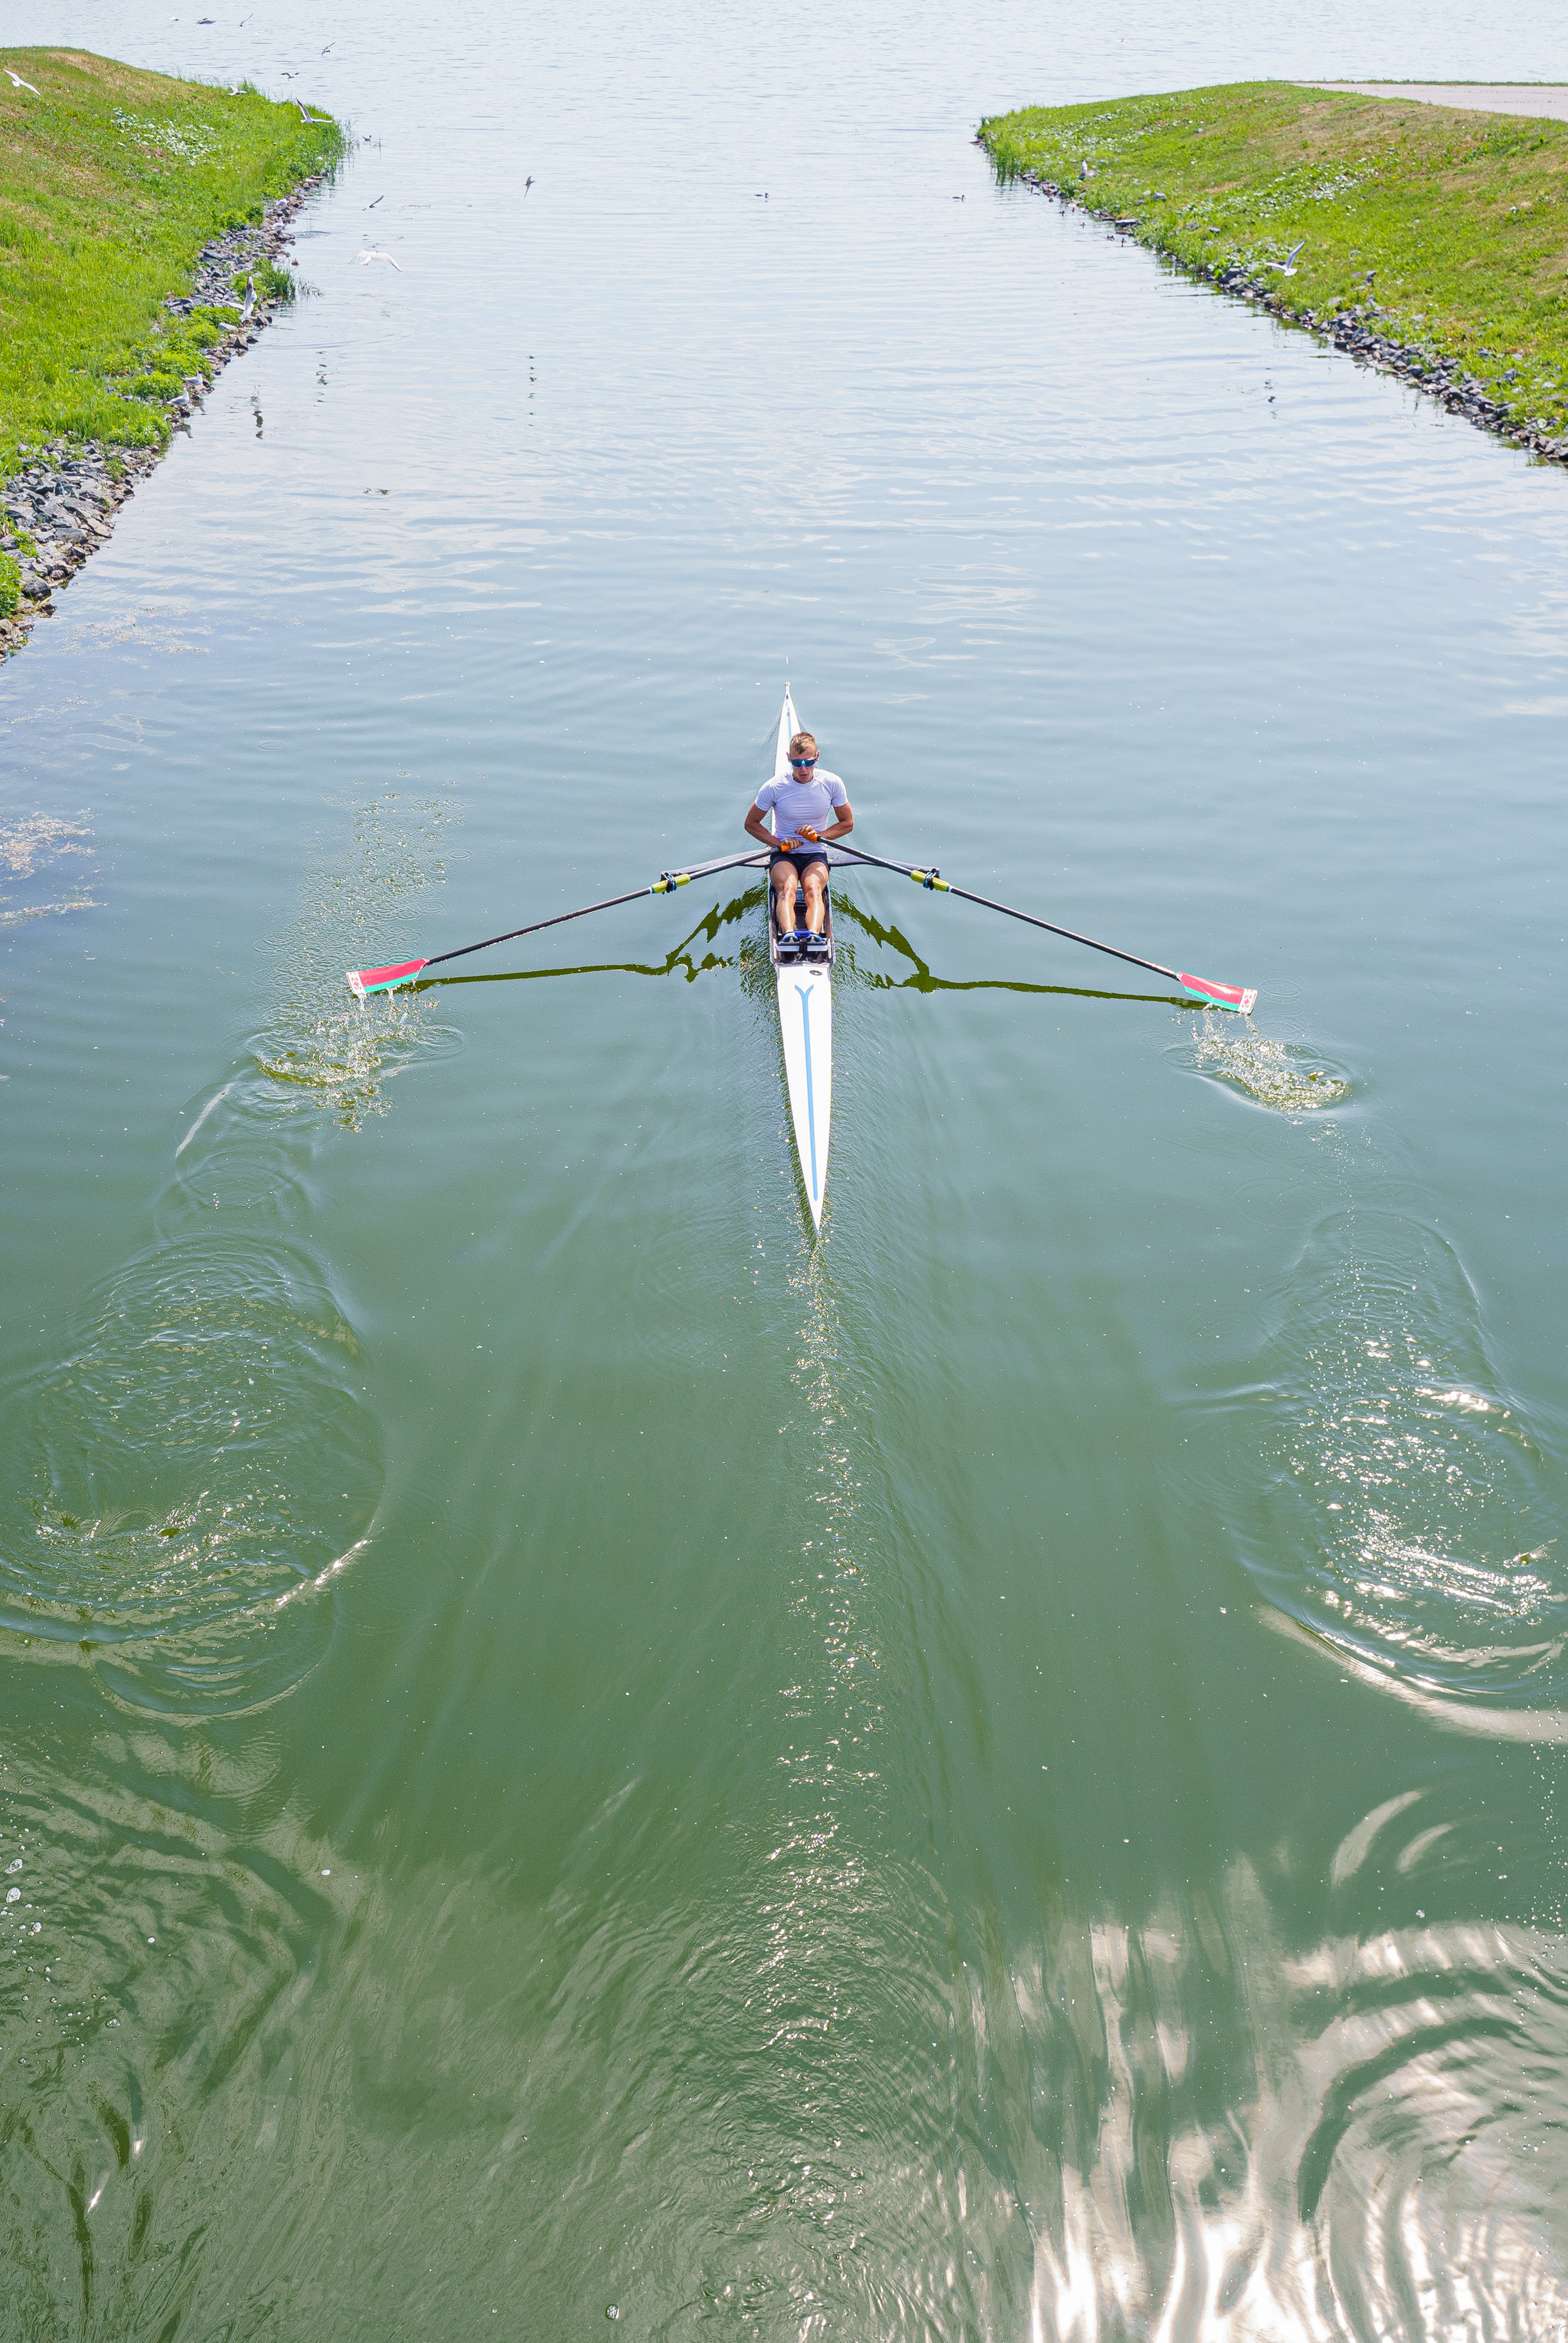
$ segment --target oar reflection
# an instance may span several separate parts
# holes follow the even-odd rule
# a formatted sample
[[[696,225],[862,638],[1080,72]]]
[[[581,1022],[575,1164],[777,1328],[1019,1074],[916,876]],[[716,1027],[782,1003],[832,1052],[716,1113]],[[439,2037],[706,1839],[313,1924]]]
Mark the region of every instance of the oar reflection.
[[[860,929],[869,940],[908,960],[911,972],[902,978],[858,966],[850,950],[841,951],[838,973],[851,985],[930,993],[993,990],[1030,995],[1194,1009],[1201,1005],[1185,997],[1006,980],[950,980],[935,974],[901,931],[860,910],[845,894],[835,891],[835,913]],[[447,978],[426,977],[409,990],[533,981],[601,973],[623,973],[652,978],[683,977],[689,982],[707,972],[738,968],[742,958],[709,951],[695,959],[692,949],[700,937],[712,945],[721,930],[755,915],[762,900],[761,890],[754,888],[723,906],[715,906],[660,962],[598,962],[525,970],[477,972]]]

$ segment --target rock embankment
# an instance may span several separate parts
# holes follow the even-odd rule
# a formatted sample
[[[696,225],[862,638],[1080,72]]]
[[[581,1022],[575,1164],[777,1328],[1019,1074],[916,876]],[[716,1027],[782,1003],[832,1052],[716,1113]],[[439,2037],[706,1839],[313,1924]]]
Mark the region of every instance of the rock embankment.
[[[156,467],[166,450],[55,439],[38,450],[35,460],[0,486],[0,550],[16,564],[21,598],[9,616],[0,616],[0,659],[19,649],[39,618],[54,612],[54,596],[108,537],[118,508],[135,492],[136,483]],[[256,272],[277,266],[287,251],[293,217],[321,180],[319,174],[265,206],[262,221],[226,230],[200,251],[191,294],[167,297],[164,308],[174,316],[188,316],[198,307],[231,309],[235,321],[206,352],[214,374],[251,344],[284,303],[256,286]],[[186,377],[182,391],[163,403],[172,429],[186,427],[209,386],[204,375]]]
[[[1349,307],[1318,310],[1292,302],[1280,288],[1281,270],[1270,272],[1238,265],[1191,265],[1156,244],[1162,258],[1187,274],[1268,311],[1282,321],[1312,332],[1359,360],[1401,377],[1439,401],[1450,411],[1547,461],[1568,463],[1568,436],[1554,435],[1548,426],[1522,423],[1455,359],[1399,338],[1379,325],[1383,313],[1371,297]],[[1145,242],[1142,218],[1099,209],[1074,189],[1026,170],[1020,181],[1040,193],[1104,221],[1112,232]]]

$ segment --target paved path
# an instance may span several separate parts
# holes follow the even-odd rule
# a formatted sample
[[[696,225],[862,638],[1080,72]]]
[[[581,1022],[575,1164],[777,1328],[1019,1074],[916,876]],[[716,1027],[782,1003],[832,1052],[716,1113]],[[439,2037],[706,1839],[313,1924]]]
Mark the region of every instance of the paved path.
[[[1503,114],[1568,119],[1568,85],[1457,85],[1381,82],[1306,82],[1300,86]]]

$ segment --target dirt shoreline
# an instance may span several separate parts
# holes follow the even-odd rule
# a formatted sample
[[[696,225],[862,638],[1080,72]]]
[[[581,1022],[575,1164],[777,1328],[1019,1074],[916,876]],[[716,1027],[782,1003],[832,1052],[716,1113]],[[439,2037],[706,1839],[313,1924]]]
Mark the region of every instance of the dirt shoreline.
[[[8,616],[0,617],[0,661],[23,649],[38,619],[55,613],[55,596],[109,537],[119,508],[167,454],[175,430],[187,429],[209,387],[203,377],[192,375],[165,409],[171,420],[171,436],[162,447],[116,447],[95,441],[50,440],[26,468],[13,475],[0,489],[0,550],[11,555],[20,571],[20,601]],[[276,264],[292,241],[291,221],[328,175],[321,171],[301,181],[287,195],[266,201],[260,223],[227,230],[200,250],[191,294],[166,297],[163,308],[172,316],[188,315],[196,306],[235,306],[231,287],[242,271],[252,277],[268,260]],[[286,303],[256,296],[252,280],[236,323],[206,352],[216,376],[232,358],[249,347]]]

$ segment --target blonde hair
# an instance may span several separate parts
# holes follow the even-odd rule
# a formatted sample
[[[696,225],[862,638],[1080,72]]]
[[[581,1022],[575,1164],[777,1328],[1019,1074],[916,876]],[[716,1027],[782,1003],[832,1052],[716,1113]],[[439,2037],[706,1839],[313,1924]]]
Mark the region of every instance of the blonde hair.
[[[789,744],[789,753],[792,756],[809,751],[816,752],[818,749],[818,743],[814,735],[808,731],[799,731],[792,737]]]

